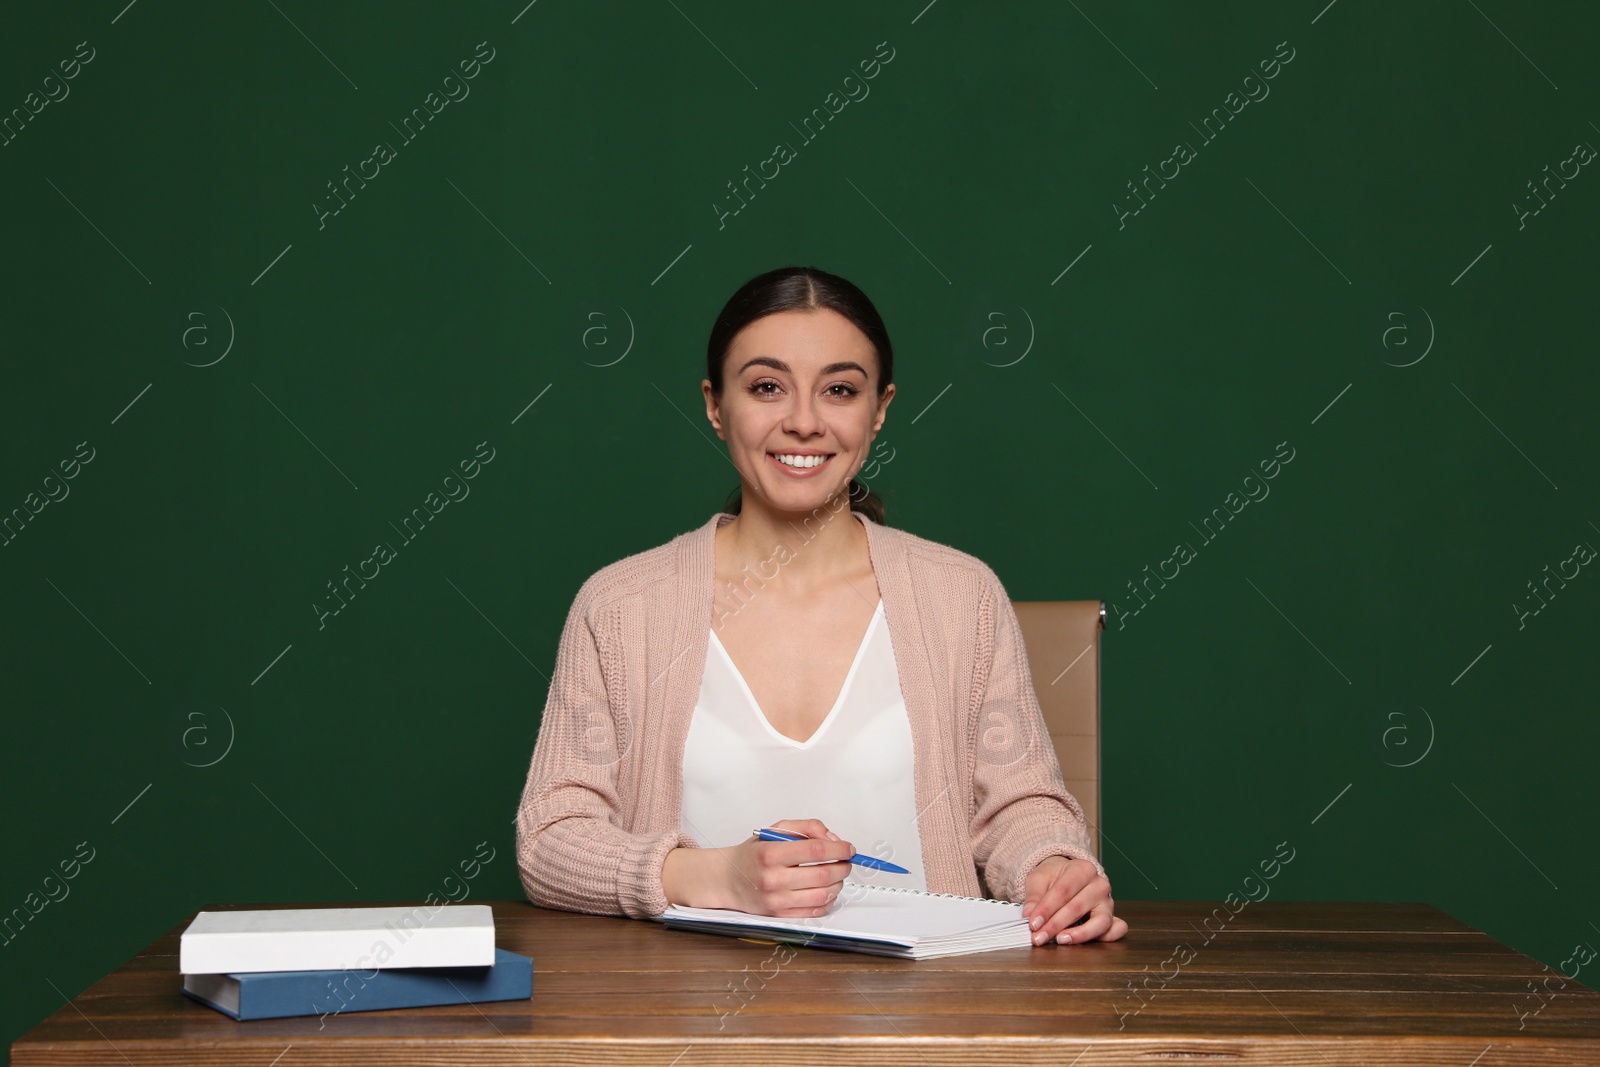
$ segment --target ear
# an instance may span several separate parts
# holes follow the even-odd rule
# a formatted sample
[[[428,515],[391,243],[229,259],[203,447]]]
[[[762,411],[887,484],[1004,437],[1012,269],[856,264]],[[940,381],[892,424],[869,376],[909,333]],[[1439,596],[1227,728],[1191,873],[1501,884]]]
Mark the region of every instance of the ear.
[[[702,379],[702,392],[706,407],[707,418],[720,439],[726,440],[723,430],[718,401],[712,392],[709,379]]]
[[[873,427],[874,435],[880,431],[886,417],[887,408],[895,393],[895,385],[891,383],[885,389],[884,394],[879,402],[877,417]]]

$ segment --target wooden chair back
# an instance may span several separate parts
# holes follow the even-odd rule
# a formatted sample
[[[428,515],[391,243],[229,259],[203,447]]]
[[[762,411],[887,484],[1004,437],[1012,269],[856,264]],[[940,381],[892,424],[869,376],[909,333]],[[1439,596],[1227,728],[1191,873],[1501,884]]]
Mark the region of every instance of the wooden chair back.
[[[1022,631],[1034,688],[1061,768],[1066,789],[1078,800],[1086,816],[1090,837],[1096,856],[1101,858],[1100,738],[1100,637],[1105,625],[1105,604],[1099,600],[1012,602]]]

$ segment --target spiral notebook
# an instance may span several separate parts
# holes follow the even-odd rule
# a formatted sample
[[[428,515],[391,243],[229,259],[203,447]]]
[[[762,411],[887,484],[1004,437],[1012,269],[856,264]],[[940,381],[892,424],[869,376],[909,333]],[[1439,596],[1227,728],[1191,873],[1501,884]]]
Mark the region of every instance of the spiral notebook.
[[[781,918],[724,909],[708,909],[672,905],[655,919],[672,928],[743,937],[756,937],[824,948],[911,959],[926,959],[1012,948],[1032,948],[1032,932],[1019,903],[902,888],[847,882],[830,911],[821,917]]]

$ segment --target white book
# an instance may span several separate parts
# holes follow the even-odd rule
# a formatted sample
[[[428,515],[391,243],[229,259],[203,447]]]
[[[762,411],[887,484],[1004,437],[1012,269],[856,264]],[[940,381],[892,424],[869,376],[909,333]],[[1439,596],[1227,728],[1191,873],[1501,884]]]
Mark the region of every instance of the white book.
[[[1019,903],[902,888],[847,882],[830,910],[824,916],[787,919],[723,909],[709,909],[672,905],[656,919],[670,927],[736,936],[753,936],[826,948],[913,959],[925,959],[1011,948],[1032,948],[1032,932]]]
[[[180,974],[316,970],[362,970],[421,967],[492,966],[496,960],[492,910],[488,905],[440,905],[436,906],[200,911],[180,937]]]

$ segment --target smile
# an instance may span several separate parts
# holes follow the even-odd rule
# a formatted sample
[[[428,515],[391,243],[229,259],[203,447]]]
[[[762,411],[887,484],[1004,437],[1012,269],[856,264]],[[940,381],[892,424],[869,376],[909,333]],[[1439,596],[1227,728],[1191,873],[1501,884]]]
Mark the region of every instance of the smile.
[[[792,477],[809,477],[826,466],[835,454],[817,455],[800,455],[784,453],[767,453],[769,461],[782,468],[785,474]]]

